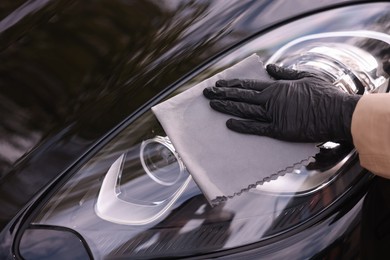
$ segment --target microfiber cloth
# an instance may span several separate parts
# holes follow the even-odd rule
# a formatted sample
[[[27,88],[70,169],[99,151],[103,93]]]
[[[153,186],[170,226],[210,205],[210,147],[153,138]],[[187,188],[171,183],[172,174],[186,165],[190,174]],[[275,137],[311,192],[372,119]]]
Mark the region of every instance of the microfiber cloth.
[[[307,164],[310,160],[319,150],[314,143],[296,143],[280,141],[267,137],[237,133],[226,128],[226,122],[231,116],[213,110],[209,105],[209,100],[204,97],[202,93],[204,88],[214,85],[217,80],[238,78],[245,79],[263,79],[269,77],[258,55],[254,54],[244,60],[185,91],[153,107],[152,110],[158,119],[189,172],[212,206],[240,194],[267,181],[277,181],[277,178],[291,172],[295,167]]]

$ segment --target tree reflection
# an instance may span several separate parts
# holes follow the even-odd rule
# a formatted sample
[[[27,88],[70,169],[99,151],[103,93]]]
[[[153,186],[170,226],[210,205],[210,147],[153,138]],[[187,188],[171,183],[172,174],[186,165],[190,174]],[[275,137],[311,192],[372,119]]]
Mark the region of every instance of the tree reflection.
[[[44,7],[20,19],[18,23],[1,34],[2,45],[0,71],[0,119],[2,123],[0,127],[0,172],[4,173],[12,163],[44,137],[70,123],[77,123],[75,130],[84,138],[93,140],[112,127],[154,95],[197,66],[211,53],[220,36],[227,34],[230,23],[222,24],[215,24],[216,17],[208,17],[208,25],[197,23],[209,15],[211,6],[210,1],[182,1],[168,5],[158,1],[125,1],[99,0],[79,1],[63,0],[48,2]],[[239,16],[245,3],[230,2],[232,8],[222,11],[220,15],[232,20]],[[27,12],[12,13],[16,7],[23,8],[15,4],[1,3],[0,10],[5,20],[9,14],[16,15]]]

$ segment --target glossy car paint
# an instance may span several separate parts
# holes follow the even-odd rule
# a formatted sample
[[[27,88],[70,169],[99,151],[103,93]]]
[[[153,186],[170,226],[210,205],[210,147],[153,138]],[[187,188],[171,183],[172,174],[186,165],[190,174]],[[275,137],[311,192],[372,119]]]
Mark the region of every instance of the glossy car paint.
[[[269,26],[283,20],[287,22],[291,18],[310,10],[309,5],[315,10],[320,7],[304,1],[299,3],[307,9],[288,8],[278,1],[250,2],[239,1],[222,9],[219,4],[200,1],[192,4],[168,6],[161,4],[142,2],[131,2],[126,10],[120,3],[102,2],[95,7],[69,1],[60,2],[56,4],[42,1],[40,6],[34,8],[34,15],[26,15],[25,19],[33,19],[21,24],[9,17],[3,24],[10,25],[3,33],[7,47],[2,51],[4,76],[5,85],[13,84],[26,87],[20,92],[28,93],[30,82],[37,82],[36,94],[21,96],[19,102],[27,108],[41,104],[37,112],[26,113],[26,117],[31,117],[31,125],[24,125],[27,120],[20,120],[17,133],[30,140],[29,147],[44,135],[48,135],[46,139],[31,153],[17,164],[1,181],[2,214],[0,214],[4,226],[28,200],[51,180],[72,164],[107,132],[126,117],[139,110],[145,102],[201,64],[254,34],[260,32]],[[341,230],[335,238],[347,236],[346,241],[359,239],[356,222],[360,222],[360,212],[363,202],[362,197],[357,197],[358,203],[345,215],[332,215],[332,218],[345,219],[344,226],[337,222],[321,222],[325,227],[331,225],[340,225]],[[330,246],[326,246],[324,251],[336,254],[344,250],[345,243],[335,243]],[[83,14],[91,14],[91,20],[77,20],[77,11]],[[38,94],[45,88],[50,89],[50,85],[53,89],[46,99]],[[302,236],[312,231],[309,226],[306,231],[297,235],[292,241],[302,241]],[[156,10],[159,15],[154,22],[150,18],[150,10]],[[127,19],[121,22],[117,12],[120,8]],[[135,20],[128,20],[134,10],[137,10]],[[266,247],[277,247],[282,242],[275,242]],[[30,136],[34,131],[39,133],[36,139]],[[321,234],[326,234],[325,229],[319,229]],[[47,129],[57,129],[48,134]],[[140,10],[145,10],[143,19]],[[19,118],[11,114],[8,118]],[[23,113],[27,110],[13,110]],[[20,79],[27,82],[17,83]],[[100,39],[103,44],[96,44]],[[110,33],[117,36],[108,37]],[[117,35],[113,29],[117,27]],[[387,237],[386,232],[382,237]]]

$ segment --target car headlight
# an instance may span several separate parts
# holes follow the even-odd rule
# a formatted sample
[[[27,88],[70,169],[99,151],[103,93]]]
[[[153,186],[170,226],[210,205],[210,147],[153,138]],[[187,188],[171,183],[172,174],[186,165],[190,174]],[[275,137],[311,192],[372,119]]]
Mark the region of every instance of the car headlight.
[[[364,8],[353,7],[338,9],[298,20],[251,39],[203,68],[196,76],[192,77],[149,104],[137,117],[130,118],[109,136],[85,159],[83,164],[64,175],[42,198],[24,221],[15,241],[15,254],[26,258],[37,257],[63,252],[79,257],[90,256],[97,258],[116,257],[142,257],[146,258],[195,255],[226,250],[262,241],[290,231],[312,219],[342,198],[344,193],[359,181],[367,181],[366,175],[360,174],[355,151],[349,145],[330,143],[320,144],[321,150],[309,165],[296,169],[292,169],[291,173],[255,188],[236,198],[214,207],[210,206],[194,182],[157,120],[148,108],[164,98],[168,98],[185,90],[204,79],[233,64],[255,52],[266,61],[300,69],[314,70],[327,76],[339,87],[351,93],[383,92],[388,90],[388,76],[380,56],[384,48],[389,48],[390,36],[380,31],[383,26],[377,18],[384,14],[381,5],[372,5],[367,13]]]

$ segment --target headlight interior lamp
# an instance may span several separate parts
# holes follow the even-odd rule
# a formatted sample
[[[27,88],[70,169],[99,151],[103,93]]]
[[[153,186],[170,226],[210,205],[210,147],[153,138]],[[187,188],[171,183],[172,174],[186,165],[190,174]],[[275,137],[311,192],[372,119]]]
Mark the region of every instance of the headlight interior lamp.
[[[97,215],[103,219],[114,223],[128,225],[145,225],[159,219],[165,215],[171,207],[182,194],[192,179],[189,174],[178,187],[176,191],[168,198],[151,205],[139,204],[123,200],[117,196],[121,193],[117,190],[118,181],[122,175],[125,158],[125,154],[122,154],[112,165],[108,171],[104,179],[96,202],[95,211]],[[164,137],[156,136],[155,138],[144,141],[141,145],[140,154],[140,160],[145,171],[152,180],[163,186],[171,186],[178,182],[185,170],[184,164],[182,163],[168,137]],[[171,175],[175,175],[170,179],[166,179]],[[177,168],[173,170],[172,165]]]
[[[153,180],[159,184],[166,186],[170,186],[174,184],[178,181],[185,170],[184,164],[180,158],[171,142],[168,137],[157,136],[142,142],[140,152],[140,159],[143,167],[145,171],[149,176]]]
[[[353,94],[357,93],[360,94],[374,92],[378,92],[380,87],[386,82],[386,78],[378,74],[380,66],[376,58],[366,51],[349,43],[333,42],[325,42],[319,43],[318,39],[349,38],[353,37],[365,39],[365,38],[378,40],[390,44],[390,36],[380,32],[360,30],[356,31],[330,32],[309,35],[293,40],[282,47],[271,56],[267,63],[276,63],[280,65],[300,70],[306,70],[324,74],[337,86],[347,93]]]

